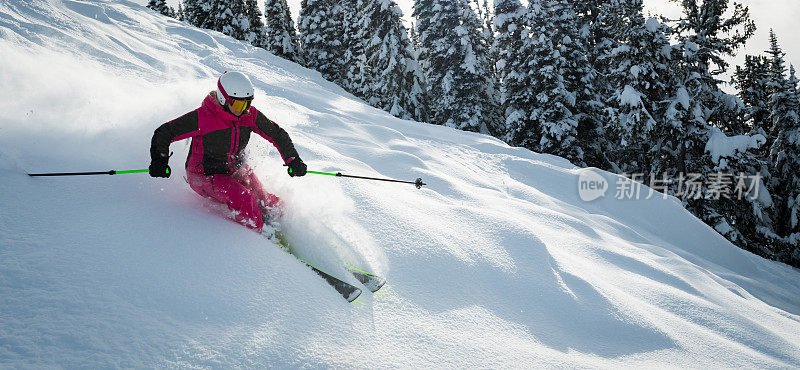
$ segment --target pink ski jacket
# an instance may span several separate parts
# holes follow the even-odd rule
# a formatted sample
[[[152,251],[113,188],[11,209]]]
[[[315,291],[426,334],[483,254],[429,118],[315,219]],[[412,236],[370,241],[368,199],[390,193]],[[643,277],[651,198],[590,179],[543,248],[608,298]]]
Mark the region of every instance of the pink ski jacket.
[[[299,156],[287,132],[265,116],[254,107],[250,107],[247,113],[237,117],[217,102],[215,92],[212,91],[204,100],[201,107],[162,125],[156,129],[153,135],[150,149],[152,158],[168,156],[170,143],[189,138],[193,138],[186,164],[186,171],[208,175],[219,174],[231,174],[241,167],[244,162],[244,150],[249,141],[251,133],[256,133],[272,143],[278,150],[284,162],[288,163]]]

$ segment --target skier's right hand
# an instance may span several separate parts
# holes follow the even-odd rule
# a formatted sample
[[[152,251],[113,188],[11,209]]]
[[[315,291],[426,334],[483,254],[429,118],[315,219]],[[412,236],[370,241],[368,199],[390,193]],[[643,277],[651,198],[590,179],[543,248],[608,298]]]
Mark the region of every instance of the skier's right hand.
[[[169,178],[171,173],[171,169],[168,164],[169,156],[165,155],[160,156],[153,158],[149,167],[149,173],[151,177],[156,177]]]

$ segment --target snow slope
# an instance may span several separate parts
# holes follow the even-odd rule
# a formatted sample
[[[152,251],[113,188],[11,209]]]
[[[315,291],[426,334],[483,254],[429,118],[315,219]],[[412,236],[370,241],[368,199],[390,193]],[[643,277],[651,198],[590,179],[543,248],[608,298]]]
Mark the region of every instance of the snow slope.
[[[367,106],[313,72],[213,32],[191,28],[125,0],[0,1],[0,291],[0,367],[382,367],[721,367],[800,367],[800,272],[739,250],[680,207],[674,199],[616,200],[612,194],[592,202],[582,202],[576,189],[581,170],[559,158],[510,147],[490,137],[395,118]],[[151,132],[160,124],[198,106],[222,70],[240,69],[252,76],[258,90],[254,104],[287,129],[311,169],[413,180],[421,176],[429,185],[419,191],[412,186],[314,176],[288,178],[272,146],[256,137],[251,141],[250,160],[264,184],[287,202],[286,230],[303,256],[340,275],[338,259],[369,268],[390,281],[377,295],[367,293],[350,305],[310,270],[260,236],[219,216],[225,213],[193,193],[182,178],[187,143],[174,143],[173,177],[165,181],[138,174],[94,177],[30,178],[24,173],[146,168]],[[601,172],[612,188],[619,178]]]

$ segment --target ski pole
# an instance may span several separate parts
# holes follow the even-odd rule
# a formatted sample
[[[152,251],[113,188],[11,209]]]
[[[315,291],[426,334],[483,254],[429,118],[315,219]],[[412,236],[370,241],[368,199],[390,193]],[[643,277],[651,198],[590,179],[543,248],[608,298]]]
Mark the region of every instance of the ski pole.
[[[418,190],[424,185],[428,184],[423,183],[421,178],[419,178],[415,181],[406,181],[393,179],[379,178],[367,177],[342,174],[341,172],[333,173],[314,171],[309,171],[306,172],[308,173],[340,177],[344,177],[351,178],[372,180],[381,181],[412,184],[415,185]]]
[[[60,173],[49,173],[27,174],[32,177],[51,176],[68,176],[91,175],[114,175],[119,174],[142,173],[149,173],[149,169],[142,169],[138,170],[124,170],[120,171],[116,170],[103,171],[91,172],[82,172]]]

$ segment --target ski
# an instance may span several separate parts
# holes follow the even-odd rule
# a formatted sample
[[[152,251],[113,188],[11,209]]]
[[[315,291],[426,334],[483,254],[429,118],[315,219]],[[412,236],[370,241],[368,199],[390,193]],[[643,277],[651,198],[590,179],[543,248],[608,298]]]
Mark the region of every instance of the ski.
[[[291,252],[281,239],[283,239],[275,233],[271,235],[265,235],[269,240],[279,246],[285,251],[310,268],[321,277],[349,302],[352,302],[360,296],[362,292],[360,288],[339,279],[317,268],[308,262],[297,256]]]
[[[386,279],[370,273],[359,269],[355,267],[349,265],[345,268],[369,290],[374,293],[378,291],[386,282]]]
[[[348,302],[352,302],[359,297],[362,292],[361,289],[354,286],[328,274],[322,271],[303,260],[299,258],[297,258],[308,266],[316,273],[320,276],[348,301]]]

